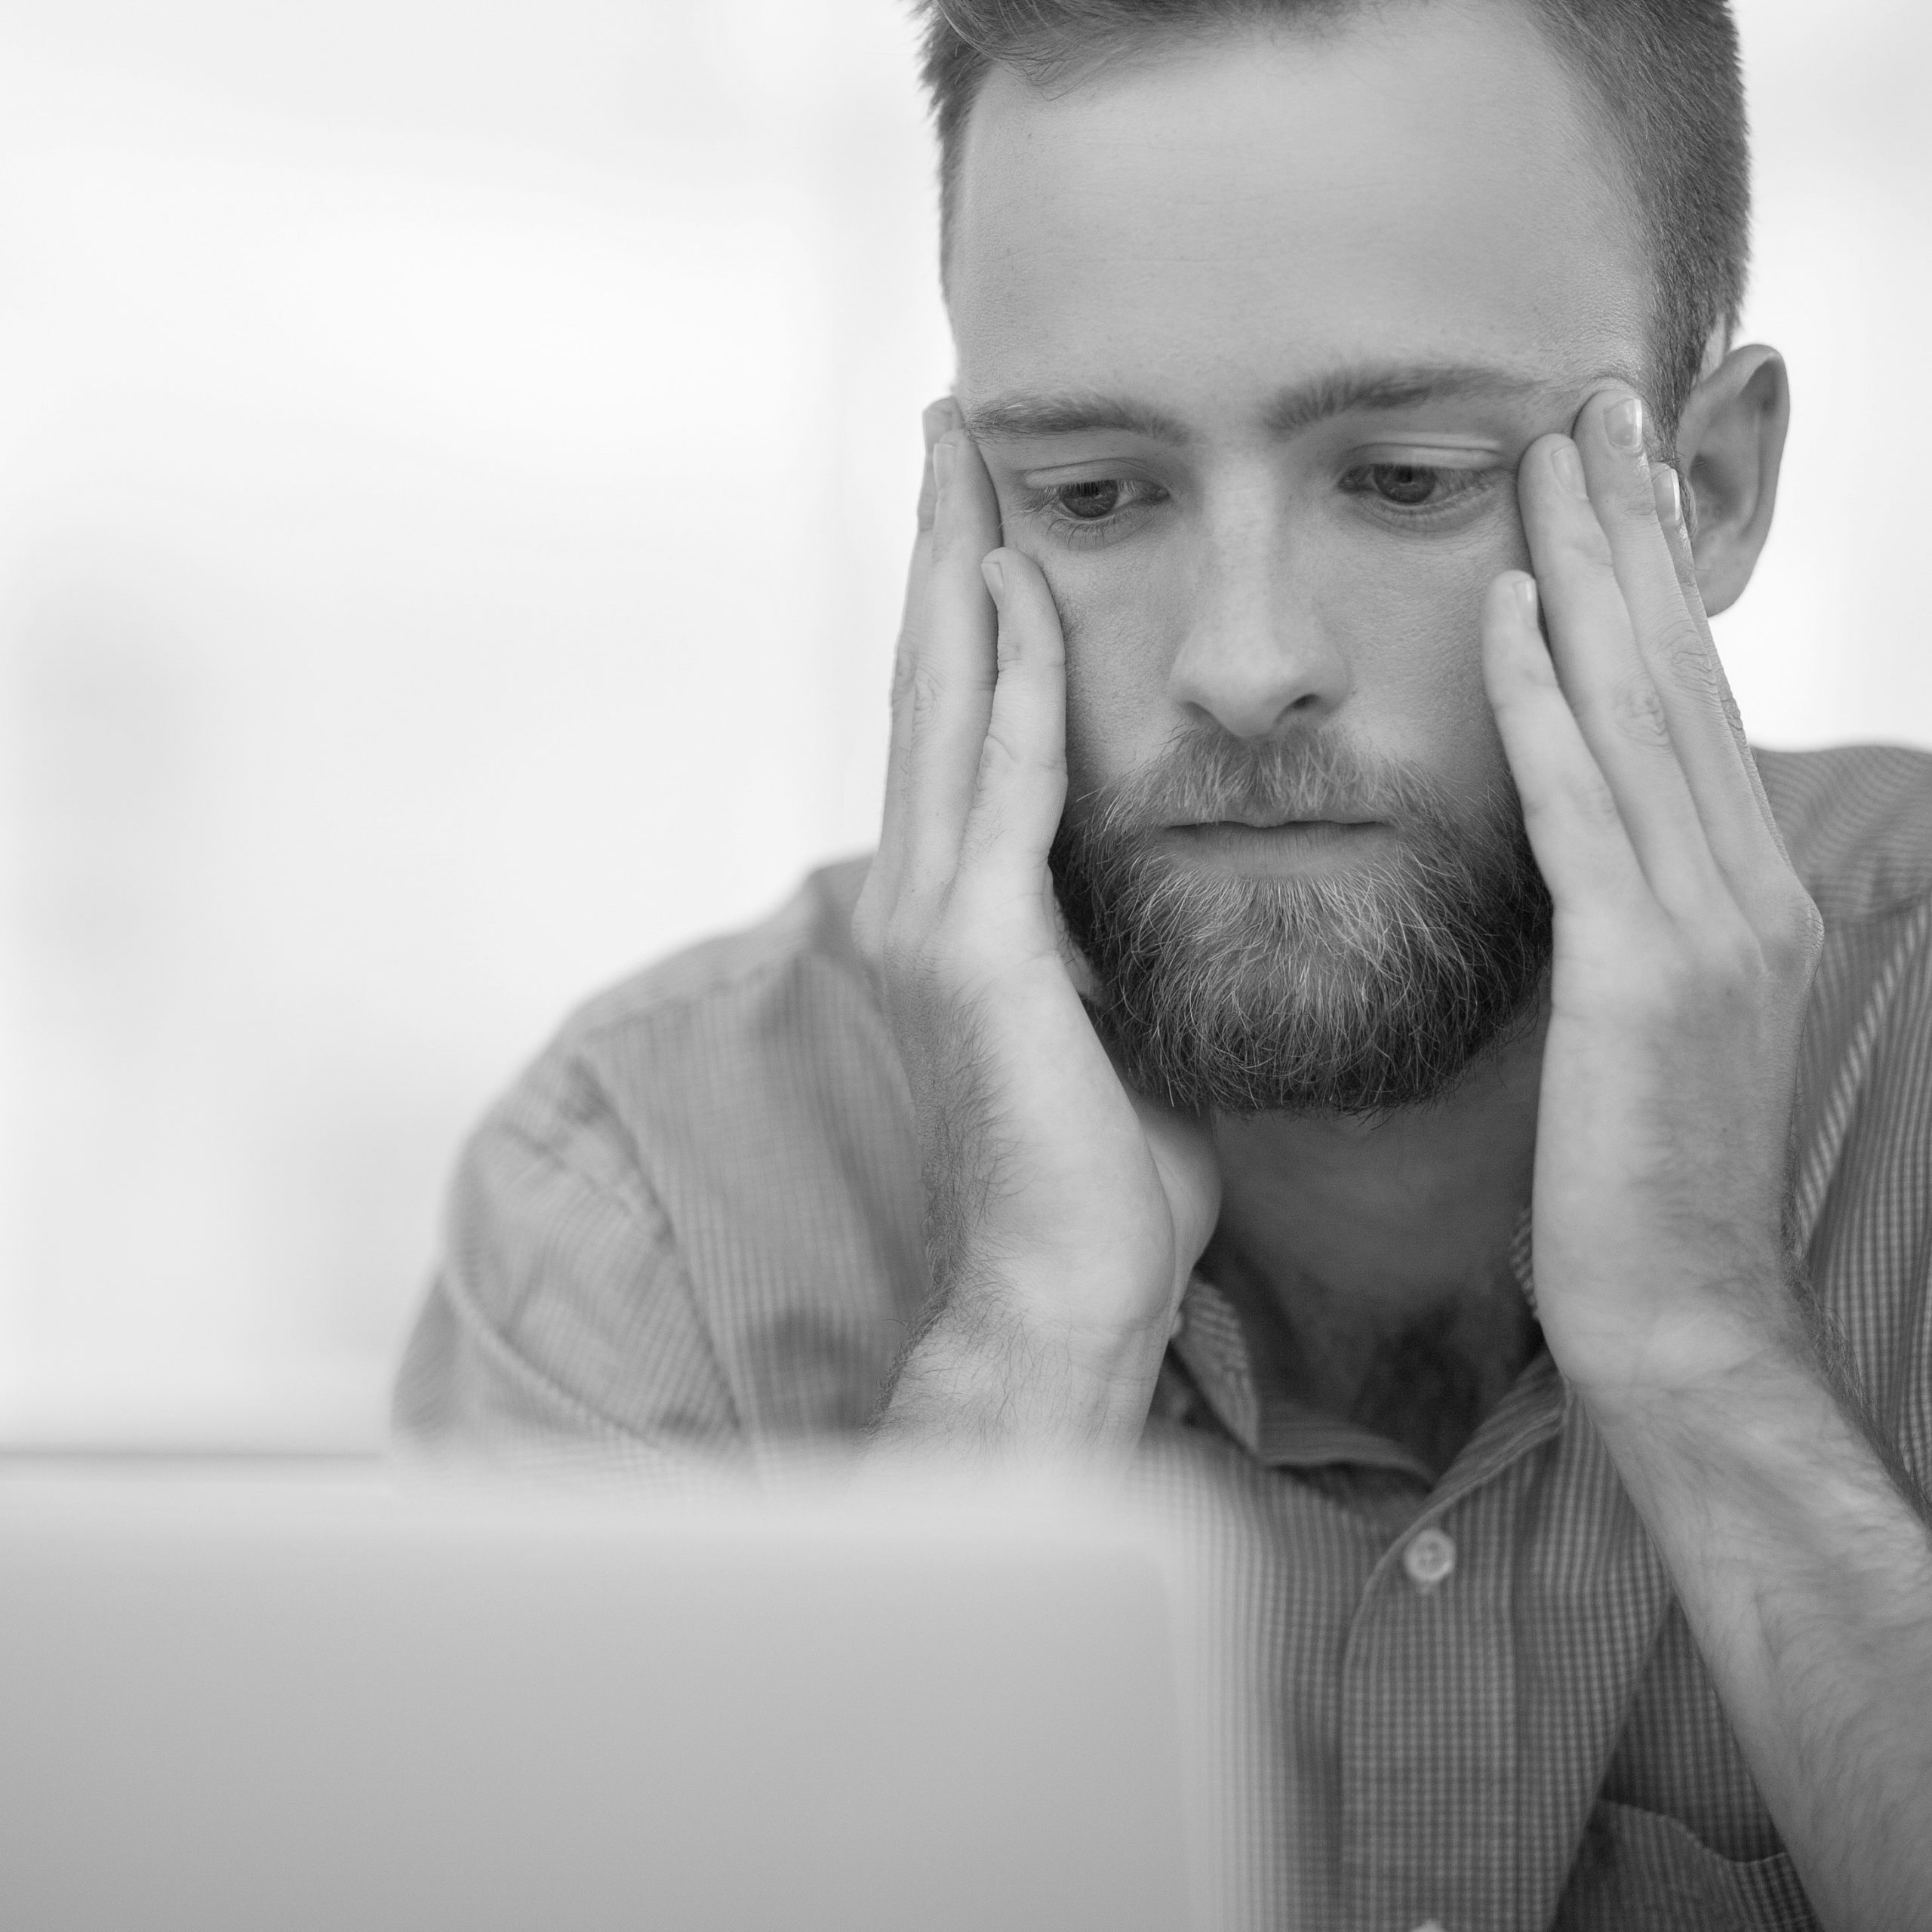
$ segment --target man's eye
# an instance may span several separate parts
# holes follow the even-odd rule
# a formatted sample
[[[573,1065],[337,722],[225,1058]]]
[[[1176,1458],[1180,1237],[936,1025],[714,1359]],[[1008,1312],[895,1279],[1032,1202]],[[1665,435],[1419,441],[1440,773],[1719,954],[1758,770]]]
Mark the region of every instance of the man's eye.
[[[1135,521],[1131,512],[1166,500],[1167,491],[1150,481],[1132,478],[1078,479],[1023,491],[1021,500],[1026,510],[1060,541],[1069,543],[1111,541]]]
[[[1340,486],[1349,494],[1374,496],[1383,502],[1404,509],[1432,508],[1441,506],[1478,485],[1480,472],[1401,463],[1380,463],[1361,466],[1345,473]]]
[[[1380,464],[1370,466],[1370,481],[1377,493],[1390,502],[1405,506],[1419,505],[1431,500],[1438,482],[1438,472],[1432,468],[1407,464]]]
[[[1071,518],[1082,521],[1101,521],[1115,513],[1123,496],[1123,484],[1115,478],[1077,482],[1059,486],[1051,493],[1056,507]]]

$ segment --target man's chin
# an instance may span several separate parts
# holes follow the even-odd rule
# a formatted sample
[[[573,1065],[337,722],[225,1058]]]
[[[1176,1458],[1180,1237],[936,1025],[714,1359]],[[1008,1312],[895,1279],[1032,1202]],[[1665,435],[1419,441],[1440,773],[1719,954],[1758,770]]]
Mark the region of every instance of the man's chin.
[[[1318,971],[1303,973],[1295,1005],[1255,1012],[1249,989],[1229,988],[1228,1003],[1215,1013],[1177,1001],[1155,1011],[1104,985],[1093,1005],[1097,1022],[1127,1084],[1161,1103],[1190,1114],[1244,1118],[1266,1115],[1371,1117],[1440,1103],[1534,1023],[1540,1006],[1534,986],[1516,1003],[1466,1004],[1454,1013],[1401,1001],[1364,1001],[1358,986],[1346,985]]]
[[[1318,838],[1315,859],[1265,870],[1236,871],[1155,834],[1106,853],[1062,851],[1055,871],[1069,929],[1095,971],[1094,1015],[1126,1078],[1148,1095],[1190,1112],[1367,1114],[1438,1100],[1534,1014],[1550,952],[1549,903],[1527,850],[1489,849],[1486,867],[1441,845],[1425,855],[1384,826],[1380,839]]]

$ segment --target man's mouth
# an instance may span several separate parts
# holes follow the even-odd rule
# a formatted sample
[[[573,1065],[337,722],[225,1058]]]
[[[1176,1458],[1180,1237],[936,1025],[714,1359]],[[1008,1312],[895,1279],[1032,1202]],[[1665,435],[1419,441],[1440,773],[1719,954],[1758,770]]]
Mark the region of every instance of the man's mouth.
[[[1346,818],[1249,818],[1238,816],[1223,820],[1180,824],[1168,829],[1171,847],[1213,866],[1247,874],[1269,874],[1315,865],[1372,840],[1374,835],[1387,829],[1380,821]]]
[[[1223,828],[1263,832],[1286,830],[1346,830],[1359,829],[1377,821],[1341,816],[1278,817],[1236,814],[1224,819],[1177,828],[1186,830],[1211,830]]]
[[[1283,834],[1317,836],[1340,835],[1374,829],[1380,821],[1340,816],[1279,817],[1237,814],[1223,819],[1184,823],[1170,827],[1170,830],[1192,837],[1223,834],[1263,835]]]

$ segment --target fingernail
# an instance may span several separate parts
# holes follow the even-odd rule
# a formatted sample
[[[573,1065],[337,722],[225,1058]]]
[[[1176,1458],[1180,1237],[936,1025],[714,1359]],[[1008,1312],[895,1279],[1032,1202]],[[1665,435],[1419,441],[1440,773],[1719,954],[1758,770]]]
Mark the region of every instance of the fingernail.
[[[1527,624],[1534,628],[1538,621],[1539,595],[1537,585],[1534,578],[1526,574],[1519,576],[1515,580],[1512,587],[1522,616]]]
[[[999,553],[996,551],[988,554],[982,561],[981,569],[983,576],[989,592],[996,601],[1003,601],[1004,585],[1004,566]]]
[[[1668,466],[1660,466],[1655,472],[1654,484],[1660,518],[1667,525],[1681,528],[1683,522],[1681,486],[1675,469]]]
[[[1553,469],[1561,484],[1574,496],[1588,500],[1589,491],[1579,452],[1574,443],[1566,438],[1558,441],[1552,448],[1551,461]]]
[[[1606,434],[1613,447],[1627,454],[1637,452],[1642,448],[1644,430],[1644,409],[1641,398],[1627,395],[1611,406],[1605,414]]]
[[[933,451],[933,461],[936,480],[942,493],[947,488],[957,462],[958,447],[948,434],[935,444]]]

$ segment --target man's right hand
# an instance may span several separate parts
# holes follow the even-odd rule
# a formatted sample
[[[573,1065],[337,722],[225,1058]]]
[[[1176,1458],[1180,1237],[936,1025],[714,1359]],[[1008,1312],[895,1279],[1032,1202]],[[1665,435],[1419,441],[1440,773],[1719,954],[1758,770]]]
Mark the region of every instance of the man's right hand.
[[[1060,622],[1046,580],[1031,560],[1000,543],[998,507],[983,463],[949,400],[926,411],[927,468],[894,677],[892,740],[881,843],[854,915],[857,938],[878,980],[914,1101],[921,1158],[933,1299],[899,1365],[877,1426],[884,1435],[965,1447],[1103,1451],[1128,1448],[1140,1435],[1180,1297],[1219,1212],[1219,1176],[1205,1129],[1127,1090],[1088,1020],[1077,989],[1083,971],[1060,921],[1047,860],[1066,796],[1064,660]]]

